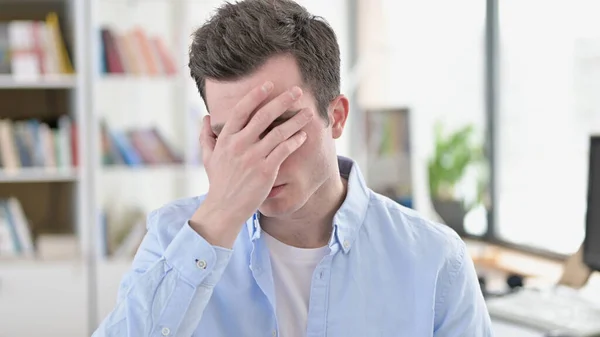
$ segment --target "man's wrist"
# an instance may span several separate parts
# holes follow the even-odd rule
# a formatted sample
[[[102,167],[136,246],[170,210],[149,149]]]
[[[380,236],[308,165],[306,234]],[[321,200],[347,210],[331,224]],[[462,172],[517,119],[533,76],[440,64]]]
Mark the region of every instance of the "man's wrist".
[[[200,235],[208,242],[212,245],[221,247],[231,249],[236,238],[239,232],[240,227],[231,216],[231,213],[210,205],[209,203],[203,203],[192,216],[189,222],[190,227]]]

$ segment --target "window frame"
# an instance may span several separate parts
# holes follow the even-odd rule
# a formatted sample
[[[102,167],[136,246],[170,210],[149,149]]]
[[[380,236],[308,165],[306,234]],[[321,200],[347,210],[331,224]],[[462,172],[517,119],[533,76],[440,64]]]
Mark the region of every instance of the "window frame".
[[[500,28],[499,19],[499,0],[486,0],[485,12],[485,39],[484,82],[485,86],[484,93],[485,111],[486,117],[485,148],[490,172],[489,181],[490,205],[488,211],[488,224],[487,231],[481,236],[466,234],[462,236],[467,239],[484,242],[556,261],[563,261],[567,259],[568,255],[537,247],[515,243],[505,239],[498,235],[497,212],[495,205],[497,205],[497,174],[498,166],[496,166],[498,142],[497,136],[499,111],[497,99],[501,93],[498,85],[499,75],[499,52],[498,33]]]

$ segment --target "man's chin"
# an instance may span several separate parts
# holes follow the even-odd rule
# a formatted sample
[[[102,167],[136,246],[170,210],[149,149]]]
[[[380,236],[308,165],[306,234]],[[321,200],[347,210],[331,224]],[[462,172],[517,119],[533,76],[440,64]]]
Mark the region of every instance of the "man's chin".
[[[294,212],[292,205],[287,201],[283,199],[275,198],[268,199],[258,208],[261,214],[267,217],[281,217]]]

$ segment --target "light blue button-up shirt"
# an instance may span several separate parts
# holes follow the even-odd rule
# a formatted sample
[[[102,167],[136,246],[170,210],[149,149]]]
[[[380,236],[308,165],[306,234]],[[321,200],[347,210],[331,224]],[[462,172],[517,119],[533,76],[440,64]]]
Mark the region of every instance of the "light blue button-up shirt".
[[[334,217],[332,237],[329,242],[330,253],[321,260],[314,272],[311,285],[306,337],[487,337],[492,336],[490,319],[480,289],[472,261],[462,240],[448,227],[427,221],[414,212],[368,189],[356,164],[347,158],[339,157],[341,175],[348,180],[347,197]],[[274,285],[269,255],[256,215],[249,219],[237,239],[232,250],[212,246],[188,226],[188,220],[202,202],[203,196],[175,201],[149,214],[146,235],[134,259],[131,270],[122,280],[116,306],[100,325],[93,336],[262,337],[279,336]]]

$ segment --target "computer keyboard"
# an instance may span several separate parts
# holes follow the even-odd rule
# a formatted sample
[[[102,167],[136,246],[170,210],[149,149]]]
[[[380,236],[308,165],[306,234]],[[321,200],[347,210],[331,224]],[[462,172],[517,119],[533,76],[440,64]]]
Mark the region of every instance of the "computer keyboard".
[[[491,317],[506,320],[517,324],[547,331],[558,330],[567,334],[584,337],[600,336],[600,307],[592,304],[579,296],[575,292],[556,288],[558,289],[546,290],[525,289],[500,297],[487,299],[487,306]]]

